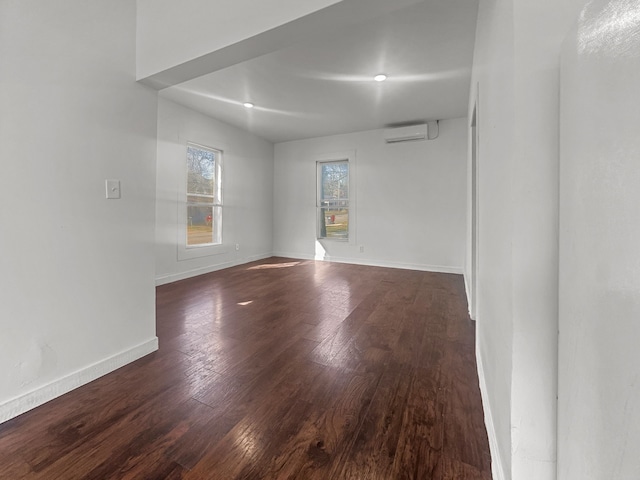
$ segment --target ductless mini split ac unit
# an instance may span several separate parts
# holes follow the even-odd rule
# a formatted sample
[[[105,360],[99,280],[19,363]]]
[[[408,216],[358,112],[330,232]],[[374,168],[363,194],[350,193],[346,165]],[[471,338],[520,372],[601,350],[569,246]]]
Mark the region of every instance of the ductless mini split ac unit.
[[[438,124],[435,120],[434,122],[428,122],[429,124],[422,124],[384,129],[384,139],[387,144],[432,139],[436,138],[438,134]],[[429,135],[431,128],[435,131],[435,134]],[[433,127],[429,125],[433,123]]]
[[[394,143],[410,141],[423,140],[427,138],[428,130],[428,126],[425,124],[385,129],[384,134],[385,143]]]

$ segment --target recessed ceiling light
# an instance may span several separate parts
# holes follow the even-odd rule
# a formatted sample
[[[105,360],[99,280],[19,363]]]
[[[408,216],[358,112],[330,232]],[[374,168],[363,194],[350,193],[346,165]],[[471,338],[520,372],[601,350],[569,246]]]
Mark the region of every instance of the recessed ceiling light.
[[[244,101],[243,106],[246,108],[250,109],[254,107],[254,104],[250,102],[245,102]]]
[[[385,74],[379,74],[374,77],[374,80],[378,82],[382,82],[386,80],[387,79],[387,75]]]

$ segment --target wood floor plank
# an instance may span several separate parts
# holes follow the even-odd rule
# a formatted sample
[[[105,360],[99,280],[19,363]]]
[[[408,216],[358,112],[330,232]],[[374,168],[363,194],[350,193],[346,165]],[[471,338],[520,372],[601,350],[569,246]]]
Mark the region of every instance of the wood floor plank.
[[[269,463],[271,458],[283,439],[290,435],[291,431],[309,409],[309,404],[293,399],[289,401],[270,404],[262,404],[253,412],[241,421],[185,475],[184,479],[204,479],[214,471],[219,478],[236,478],[241,479],[260,478],[260,473]]]
[[[434,474],[434,478],[441,478],[445,480],[491,480],[492,477],[489,469],[480,469],[456,460],[452,459],[446,455],[442,455],[440,458]]]
[[[164,396],[156,396],[140,404],[125,415],[119,418],[99,432],[95,432],[57,458],[51,458],[49,462],[37,464],[38,478],[62,478],[71,480],[109,478],[123,478],[127,473],[121,470],[123,459],[136,456],[139,449],[152,442],[157,438],[166,436],[171,428],[171,422],[167,420],[176,406],[172,403],[166,402]],[[128,431],[129,435],[123,435],[123,431]]]
[[[480,394],[479,388],[473,384],[473,378],[469,372],[470,366],[475,364],[473,351],[466,351],[464,344],[449,344],[446,348],[445,360],[442,368],[444,385],[445,400],[444,423],[444,454],[451,459],[476,468],[481,472],[490,470],[491,458],[485,446],[489,440],[485,440],[486,434],[482,412],[476,405],[477,398]],[[471,442],[467,441],[468,438],[477,438],[483,441]]]
[[[393,478],[393,465],[399,443],[403,420],[403,413],[407,404],[410,382],[409,366],[399,364],[395,364],[386,371],[383,375],[351,449],[345,457],[341,472],[336,478],[352,479],[373,478]]]
[[[307,450],[307,460],[295,474],[294,478],[303,478],[311,480],[333,478],[337,478],[343,464],[344,459],[355,440],[355,436],[359,430],[372,399],[379,380],[377,376],[371,373],[366,375],[354,374],[348,374],[348,382],[343,382],[344,378],[339,382],[344,388],[336,389],[334,398],[327,408],[315,412],[319,415],[314,417],[311,423],[303,426],[302,432],[305,438],[313,431],[312,440]]]
[[[25,418],[22,433],[38,438],[39,442],[32,442],[20,445],[21,454],[35,472],[41,471],[60,458],[82,446],[86,438],[96,437],[109,427],[130,415],[141,405],[156,397],[173,386],[166,381],[172,378],[178,381],[181,367],[172,357],[170,364],[167,359],[156,356],[150,360],[141,362],[138,370],[131,366],[82,388],[79,395],[69,396],[63,401],[53,401],[50,408],[40,409]],[[163,368],[167,378],[147,377],[144,373],[156,368]],[[28,417],[33,417],[33,421],[27,422]]]
[[[443,449],[444,435],[444,424],[443,420],[445,408],[440,380],[441,376],[439,365],[428,369],[416,368],[411,375],[407,404],[405,410],[393,468],[394,478],[406,478],[417,479],[428,478],[438,479],[435,472]]]
[[[158,287],[156,305],[160,350],[25,414],[0,425],[0,479],[272,479],[328,480],[353,479],[490,480],[490,459],[475,362],[475,328],[468,316],[462,277],[455,275],[274,257]]]

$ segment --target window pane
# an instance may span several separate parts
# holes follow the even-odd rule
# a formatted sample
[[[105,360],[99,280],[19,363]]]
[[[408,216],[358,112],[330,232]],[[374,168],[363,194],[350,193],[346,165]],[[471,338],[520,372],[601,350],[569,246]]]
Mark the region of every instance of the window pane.
[[[347,163],[324,163],[321,167],[321,200],[344,200],[349,198],[349,172]]]
[[[213,206],[193,206],[191,205],[187,207],[187,245],[200,245],[213,243]]]
[[[188,169],[187,186],[187,193],[213,196],[215,191],[214,181],[215,179],[215,168],[216,154],[211,151],[202,149],[192,146],[187,146],[187,165]]]
[[[349,213],[348,208],[324,208],[321,209],[321,238],[348,239]]]

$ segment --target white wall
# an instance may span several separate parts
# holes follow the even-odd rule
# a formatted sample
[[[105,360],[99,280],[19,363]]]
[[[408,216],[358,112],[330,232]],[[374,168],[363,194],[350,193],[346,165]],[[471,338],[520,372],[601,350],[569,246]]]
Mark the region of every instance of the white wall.
[[[513,317],[511,425],[512,441],[512,475],[514,479],[556,479],[557,393],[558,270],[559,134],[559,52],[563,40],[578,14],[577,0],[566,0],[560,4],[555,0],[531,1],[519,0],[514,8],[515,42],[515,106],[513,202],[514,210],[512,243],[513,265]]]
[[[495,479],[507,478],[511,468],[511,435],[510,431],[512,342],[512,301],[511,290],[512,280],[511,221],[513,214],[512,173],[514,105],[514,85],[513,80],[514,58],[513,6],[510,0],[480,1],[477,26],[470,102],[478,101],[478,127],[479,135],[478,156],[479,228],[478,277],[477,352],[486,421],[492,452]]]
[[[330,5],[337,3],[341,0],[263,0],[218,0],[214,2],[207,0],[137,0],[137,78],[144,78],[196,58],[234,44]]]
[[[158,116],[156,239],[156,281],[160,284],[269,256],[272,251],[273,214],[273,144],[252,134],[201,114],[159,97]],[[183,207],[182,198],[179,203],[180,182],[184,179],[187,141],[223,150],[223,246],[214,250],[216,254],[178,261],[178,229],[185,228],[178,222],[178,209]],[[240,250],[235,251],[235,244],[240,244]]]
[[[330,260],[451,272],[462,272],[464,253],[466,186],[465,181],[466,119],[440,121],[440,136],[435,140],[386,145],[383,139],[383,130],[377,130],[275,144],[274,250],[276,254],[300,258],[316,258],[316,161],[325,155],[343,152],[355,152],[355,161],[351,168],[355,181],[355,212],[356,228],[350,242],[322,241],[325,253],[320,256]],[[359,246],[364,246],[364,252],[360,254]]]
[[[638,20],[640,1],[598,0],[589,4],[565,44],[562,55],[560,253],[560,336],[558,470],[560,480],[640,479],[640,351],[639,347],[640,331],[640,135],[640,24]]]
[[[0,205],[0,381],[0,421],[7,419],[155,349],[154,272],[154,206],[156,93],[135,83],[135,4],[127,0],[61,0],[54,2],[39,0],[7,0],[0,2],[0,154],[3,176]],[[121,179],[122,199],[105,200],[105,182],[107,178]]]
[[[479,285],[477,339],[477,355],[483,374],[483,391],[496,478],[533,479],[553,479],[556,475],[556,405],[557,383],[558,267],[558,78],[560,45],[584,0],[530,2],[526,0],[480,0],[472,85],[472,97],[479,90]]]

